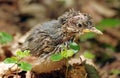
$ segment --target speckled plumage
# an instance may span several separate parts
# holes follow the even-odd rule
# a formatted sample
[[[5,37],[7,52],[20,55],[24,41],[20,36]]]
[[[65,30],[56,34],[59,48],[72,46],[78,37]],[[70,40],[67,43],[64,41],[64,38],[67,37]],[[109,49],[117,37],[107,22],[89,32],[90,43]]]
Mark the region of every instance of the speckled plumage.
[[[65,13],[56,20],[49,21],[44,23],[40,25],[40,24],[36,26],[36,27],[31,30],[30,34],[27,38],[24,44],[26,46],[23,46],[23,50],[28,49],[32,52],[30,53],[37,58],[38,58],[33,64],[32,62],[33,67],[33,71],[40,73],[48,72],[56,70],[60,68],[64,65],[66,61],[64,59],[58,62],[54,62],[50,60],[50,55],[54,54],[55,53],[60,52],[62,50],[61,45],[63,45],[67,43],[71,40],[74,40],[76,37],[77,36],[84,33],[83,30],[87,28],[90,29],[93,27],[92,24],[91,18],[88,14],[80,13],[79,11],[75,11],[71,10],[71,11]]]

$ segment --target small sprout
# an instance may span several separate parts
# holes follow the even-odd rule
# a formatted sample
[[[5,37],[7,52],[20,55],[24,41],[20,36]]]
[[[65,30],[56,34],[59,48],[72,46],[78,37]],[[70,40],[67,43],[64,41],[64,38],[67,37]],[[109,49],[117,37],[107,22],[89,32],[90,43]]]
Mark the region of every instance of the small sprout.
[[[19,65],[17,66],[19,67],[25,71],[28,71],[32,69],[32,65],[28,64],[30,63],[22,62],[21,59],[25,58],[23,57],[28,57],[26,56],[30,55],[30,51],[28,50],[23,51],[23,52],[19,50],[19,51],[16,52],[16,56],[10,58],[6,58],[4,61],[4,63],[9,63],[7,64],[12,63]]]
[[[5,44],[13,40],[13,37],[9,34],[5,32],[0,32],[0,42],[1,44]]]
[[[94,59],[95,57],[95,55],[88,51],[85,51],[83,55],[84,57],[90,59]]]
[[[64,45],[63,48],[65,49],[58,54],[55,54],[51,55],[51,60],[54,61],[59,61],[63,59],[63,58],[68,59],[70,57],[71,57],[80,50],[80,46],[74,42],[69,44],[71,45],[68,47],[71,49],[67,49]]]

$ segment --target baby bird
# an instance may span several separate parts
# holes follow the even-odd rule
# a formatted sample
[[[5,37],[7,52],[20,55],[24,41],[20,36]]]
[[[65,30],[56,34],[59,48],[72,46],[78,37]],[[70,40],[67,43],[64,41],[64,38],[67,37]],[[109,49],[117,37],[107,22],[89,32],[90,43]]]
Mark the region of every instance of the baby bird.
[[[32,56],[30,57],[34,58],[29,61],[32,65],[33,67],[32,71],[39,73],[47,73],[56,70],[58,70],[63,67],[64,64],[65,66],[66,60],[64,59],[62,60],[57,62],[53,62],[50,58],[51,55],[56,53],[61,52],[62,48],[61,45],[65,45],[66,46],[68,45],[70,41],[77,41],[79,39],[80,35],[85,33],[86,32],[94,32],[98,34],[102,34],[102,32],[98,30],[93,26],[92,19],[89,15],[84,13],[80,13],[79,11],[69,10],[71,11],[66,12],[62,15],[56,20],[49,21],[44,23],[40,25],[40,24],[36,26],[36,27],[32,29],[29,35],[25,41],[23,45],[23,50],[29,50]]]

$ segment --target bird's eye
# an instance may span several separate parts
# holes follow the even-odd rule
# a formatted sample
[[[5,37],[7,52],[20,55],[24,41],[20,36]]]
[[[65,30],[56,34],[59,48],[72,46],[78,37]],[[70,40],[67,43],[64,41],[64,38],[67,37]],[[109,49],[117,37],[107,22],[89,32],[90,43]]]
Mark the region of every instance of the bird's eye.
[[[78,23],[77,26],[82,27],[82,24]]]

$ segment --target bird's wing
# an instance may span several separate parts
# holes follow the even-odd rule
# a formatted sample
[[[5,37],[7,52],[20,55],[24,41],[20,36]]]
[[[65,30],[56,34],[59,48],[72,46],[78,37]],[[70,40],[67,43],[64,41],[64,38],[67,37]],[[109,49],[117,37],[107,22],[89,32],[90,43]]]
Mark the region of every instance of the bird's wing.
[[[39,56],[43,53],[48,53],[52,51],[54,47],[54,45],[53,45],[51,37],[45,33],[41,33],[39,34],[35,34],[32,36],[31,37],[32,34],[28,37],[26,41],[27,41],[27,47],[31,52],[33,55]]]

